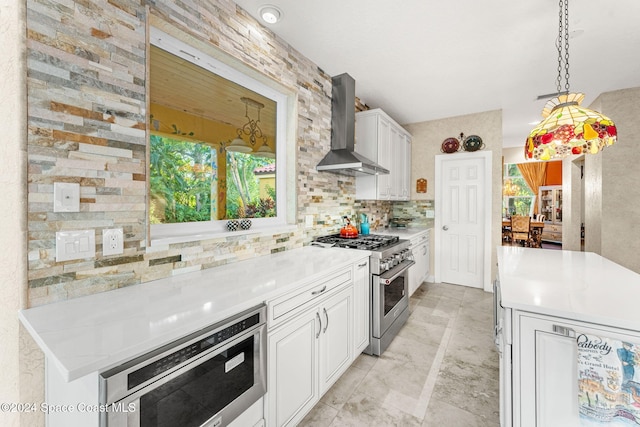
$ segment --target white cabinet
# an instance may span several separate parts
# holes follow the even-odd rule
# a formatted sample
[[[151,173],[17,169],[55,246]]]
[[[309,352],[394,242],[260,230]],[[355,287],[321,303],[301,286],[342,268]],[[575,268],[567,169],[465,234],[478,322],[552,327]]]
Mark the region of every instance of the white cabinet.
[[[348,368],[358,354],[369,344],[369,268],[368,258],[363,258],[350,267],[333,272],[326,278],[301,289],[295,293],[267,302],[270,322],[268,335],[267,418],[269,426],[294,426],[303,418],[322,396]]]
[[[320,397],[339,377],[348,367],[352,360],[351,322],[352,308],[352,287],[348,286],[309,310],[305,310],[300,315],[282,325],[268,337],[268,426],[295,426],[318,401]]]
[[[591,334],[623,341],[640,342],[640,333],[583,322],[513,310],[513,342],[512,346],[513,390],[513,427],[554,427],[559,426],[578,427],[580,423],[578,408],[578,395],[577,350],[576,337],[582,334]]]
[[[353,344],[352,335],[353,288],[350,287],[341,291],[332,297],[328,298],[318,309],[320,313],[320,322],[322,326],[319,336],[319,379],[320,395],[324,394],[346,370],[353,360],[352,353]]]
[[[354,319],[353,324],[354,340],[353,338],[354,348],[353,353],[355,358],[367,348],[369,344],[370,334],[369,311],[370,313],[370,283],[369,260],[367,259],[354,265],[354,282],[353,286],[354,292]]]
[[[405,134],[403,139],[404,149],[404,156],[402,180],[401,179],[402,187],[401,200],[409,201],[411,197],[411,171],[412,167],[411,156],[412,151],[411,146],[411,138],[409,134]]]
[[[542,240],[547,241],[562,243],[562,186],[559,185],[555,186],[541,186],[539,189],[539,199],[540,213],[545,215],[545,224],[542,233]]]
[[[415,262],[415,264],[409,269],[409,295],[411,296],[427,277],[429,272],[430,262],[430,240],[429,229],[424,232],[414,237],[410,240],[411,244],[411,248]]]
[[[356,177],[356,198],[367,200],[410,200],[411,150],[411,135],[379,108],[356,113],[356,140],[355,151],[376,162],[390,171],[389,175],[361,176]]]

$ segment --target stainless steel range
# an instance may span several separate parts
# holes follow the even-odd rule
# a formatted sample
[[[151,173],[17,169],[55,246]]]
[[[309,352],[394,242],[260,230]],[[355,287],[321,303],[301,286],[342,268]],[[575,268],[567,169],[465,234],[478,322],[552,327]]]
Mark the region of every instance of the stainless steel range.
[[[365,352],[369,354],[379,355],[383,353],[409,317],[408,278],[408,269],[415,263],[410,248],[410,241],[402,240],[397,236],[379,235],[371,235],[361,235],[355,238],[344,238],[339,235],[334,235],[317,238],[312,244],[367,250],[371,251],[370,262],[370,286],[371,290],[370,331],[370,343]]]

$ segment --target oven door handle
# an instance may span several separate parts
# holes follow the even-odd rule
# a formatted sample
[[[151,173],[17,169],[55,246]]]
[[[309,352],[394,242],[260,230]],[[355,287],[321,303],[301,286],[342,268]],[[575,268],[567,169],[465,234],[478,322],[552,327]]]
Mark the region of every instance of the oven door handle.
[[[387,286],[391,284],[395,279],[405,273],[406,270],[415,264],[415,261],[406,259],[398,265],[379,276],[379,283]]]

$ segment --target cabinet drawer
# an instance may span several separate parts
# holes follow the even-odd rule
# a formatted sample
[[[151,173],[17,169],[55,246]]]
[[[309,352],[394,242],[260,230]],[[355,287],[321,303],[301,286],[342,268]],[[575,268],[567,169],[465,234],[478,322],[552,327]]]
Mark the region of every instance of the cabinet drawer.
[[[268,328],[272,328],[284,321],[296,315],[312,304],[319,298],[344,285],[352,283],[353,271],[352,266],[333,273],[327,277],[295,290],[288,294],[268,302]]]
[[[554,232],[559,233],[557,232],[562,232],[562,225],[549,224],[545,224],[543,230],[546,232]]]

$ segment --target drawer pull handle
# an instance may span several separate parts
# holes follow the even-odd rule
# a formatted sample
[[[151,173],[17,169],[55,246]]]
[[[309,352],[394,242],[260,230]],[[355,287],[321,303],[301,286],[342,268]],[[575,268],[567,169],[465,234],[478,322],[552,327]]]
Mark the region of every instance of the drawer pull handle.
[[[576,335],[575,331],[571,328],[566,327],[554,324],[552,328],[554,333],[565,336],[570,338],[574,338],[577,336]]]
[[[318,339],[320,334],[322,330],[322,324],[320,316],[318,312],[316,310],[316,314],[319,325],[318,331],[315,338]]]
[[[313,290],[312,295],[318,295],[322,293],[326,290],[326,285],[324,286],[319,290],[314,291]]]
[[[367,264],[367,262],[365,262],[363,263],[358,265],[359,268],[365,267]]]

